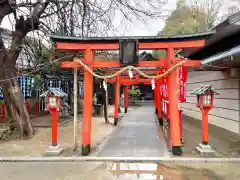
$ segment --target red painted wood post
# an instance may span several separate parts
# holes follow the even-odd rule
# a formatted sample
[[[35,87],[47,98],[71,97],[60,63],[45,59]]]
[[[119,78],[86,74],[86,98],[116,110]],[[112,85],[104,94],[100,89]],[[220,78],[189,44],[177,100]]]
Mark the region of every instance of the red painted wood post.
[[[1,118],[3,122],[5,118],[5,105],[3,103],[1,106],[1,113],[2,117]]]
[[[114,118],[114,125],[117,125],[118,123],[118,115],[119,111],[118,113],[119,105],[120,91],[120,76],[117,76],[116,78],[116,82],[115,97],[115,103]]]
[[[158,114],[157,101],[157,90],[155,86],[154,91],[154,101],[155,113]]]
[[[156,101],[157,99],[157,108],[158,120],[161,127],[163,125],[162,112],[161,100],[160,89],[160,83],[158,79],[156,82],[156,87],[155,87],[157,95],[155,96],[157,96]]]
[[[176,82],[177,80],[177,71],[175,70],[173,70],[168,74],[167,79],[168,91],[169,107],[170,127],[171,136],[172,142],[172,154],[175,155],[181,155],[182,153],[180,135],[180,126],[179,128],[180,123],[179,119],[178,100],[178,90]],[[167,69],[169,69],[174,66],[176,61],[174,49],[171,47],[170,46],[167,50],[167,61],[166,66],[167,64]]]
[[[91,137],[92,119],[92,105],[93,87],[93,75],[90,73],[85,69],[84,70],[84,99],[83,104],[84,102],[83,112],[82,131],[82,152],[81,152],[83,156],[87,156],[90,153],[91,149]],[[86,59],[87,63],[91,66],[91,64],[93,60],[93,51],[90,49],[86,49],[85,54]],[[92,67],[89,67],[91,69],[92,71]]]
[[[182,116],[182,111],[184,111],[180,109],[179,112],[180,128],[180,132],[181,142],[183,142],[183,135],[182,134],[183,129],[182,125],[183,127]]]
[[[57,109],[55,108],[51,110],[52,112],[52,146],[57,146],[58,144],[57,139],[58,141],[58,125],[57,121],[58,123],[58,118]]]
[[[169,110],[169,102],[166,102],[166,114],[168,121],[170,121]]]
[[[129,86],[127,85],[125,85],[125,88],[124,95],[125,93],[124,97],[124,101],[125,113],[127,113],[128,107],[128,92]]]
[[[202,144],[207,145],[208,145],[208,114],[210,110],[210,108],[203,108],[201,109],[202,113]]]

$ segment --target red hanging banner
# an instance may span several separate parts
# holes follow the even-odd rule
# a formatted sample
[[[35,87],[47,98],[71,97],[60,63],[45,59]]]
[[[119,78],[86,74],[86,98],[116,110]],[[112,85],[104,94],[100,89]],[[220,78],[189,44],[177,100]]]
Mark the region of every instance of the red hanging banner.
[[[165,76],[163,77],[161,82],[163,82],[161,84],[162,96],[164,100],[167,100],[168,98],[167,83],[167,77]],[[165,73],[166,69],[164,68],[163,68],[161,73]]]
[[[179,98],[180,102],[186,102],[186,90],[187,74],[187,67],[180,67],[179,70],[179,89],[180,93],[179,91],[180,96]]]
[[[179,102],[186,102],[186,91],[187,73],[187,67],[181,67],[177,69],[177,82],[178,90]],[[167,78],[165,75],[164,77],[160,79],[160,86],[162,99],[168,101],[168,95],[167,82]],[[162,68],[160,72],[161,72],[162,75],[167,70],[164,68]]]

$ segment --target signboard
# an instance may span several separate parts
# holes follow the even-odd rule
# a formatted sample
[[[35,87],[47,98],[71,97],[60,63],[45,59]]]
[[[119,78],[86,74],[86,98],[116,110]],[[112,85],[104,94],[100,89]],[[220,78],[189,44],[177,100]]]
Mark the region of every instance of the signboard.
[[[34,84],[34,80],[33,77],[29,76],[22,76],[18,77],[18,79],[20,86],[21,91],[23,95],[26,99],[31,97],[32,95],[32,89]]]
[[[83,97],[84,93],[84,86],[83,81],[79,81],[79,95]]]

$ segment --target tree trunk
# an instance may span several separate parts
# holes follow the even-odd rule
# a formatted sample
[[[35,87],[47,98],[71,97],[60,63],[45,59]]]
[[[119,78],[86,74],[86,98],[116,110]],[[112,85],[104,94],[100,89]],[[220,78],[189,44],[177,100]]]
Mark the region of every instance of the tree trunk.
[[[34,134],[34,130],[29,117],[25,104],[24,99],[22,96],[18,81],[16,77],[17,76],[16,67],[16,62],[18,58],[21,48],[23,36],[22,36],[18,34],[14,34],[10,50],[7,51],[4,46],[2,42],[0,42],[0,47],[3,51],[0,51],[0,85],[3,89],[4,101],[6,109],[6,120],[12,122],[12,126],[15,129],[19,129],[20,131],[20,138],[28,137],[32,137]]]
[[[15,78],[4,83],[3,84],[3,89],[4,101],[7,113],[6,114],[6,118],[12,122],[13,127],[20,130],[20,138],[28,137],[32,137],[34,134],[34,130],[29,117],[24,101],[23,97],[22,97],[18,82]]]
[[[17,73],[16,70],[16,63],[20,53],[23,47],[23,41],[27,34],[32,31],[39,29],[40,20],[39,20],[41,16],[51,1],[47,0],[45,2],[37,1],[33,7],[31,12],[29,15],[31,16],[20,15],[18,18],[16,11],[17,5],[16,1],[7,1],[1,1],[0,6],[0,25],[2,22],[3,18],[12,13],[15,18],[15,30],[12,34],[12,38],[10,47],[6,50],[1,32],[0,33],[0,85],[3,89],[4,100],[7,113],[6,112],[7,117],[5,117],[13,122],[17,122],[15,127],[18,127],[20,131],[20,138],[27,137],[32,137],[34,133],[34,130],[29,117],[27,110],[25,106],[24,100],[21,94],[18,82],[16,78]]]

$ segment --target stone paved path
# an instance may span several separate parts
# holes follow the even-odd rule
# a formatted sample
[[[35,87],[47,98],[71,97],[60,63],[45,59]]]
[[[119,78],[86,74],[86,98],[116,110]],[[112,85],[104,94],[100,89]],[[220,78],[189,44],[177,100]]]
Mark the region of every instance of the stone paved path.
[[[124,116],[117,128],[110,138],[100,151],[99,150],[98,156],[104,157],[108,157],[112,156],[117,157],[160,157],[169,155],[163,135],[158,130],[154,117],[154,107],[150,104],[146,104],[134,111],[129,112],[128,114]]]

